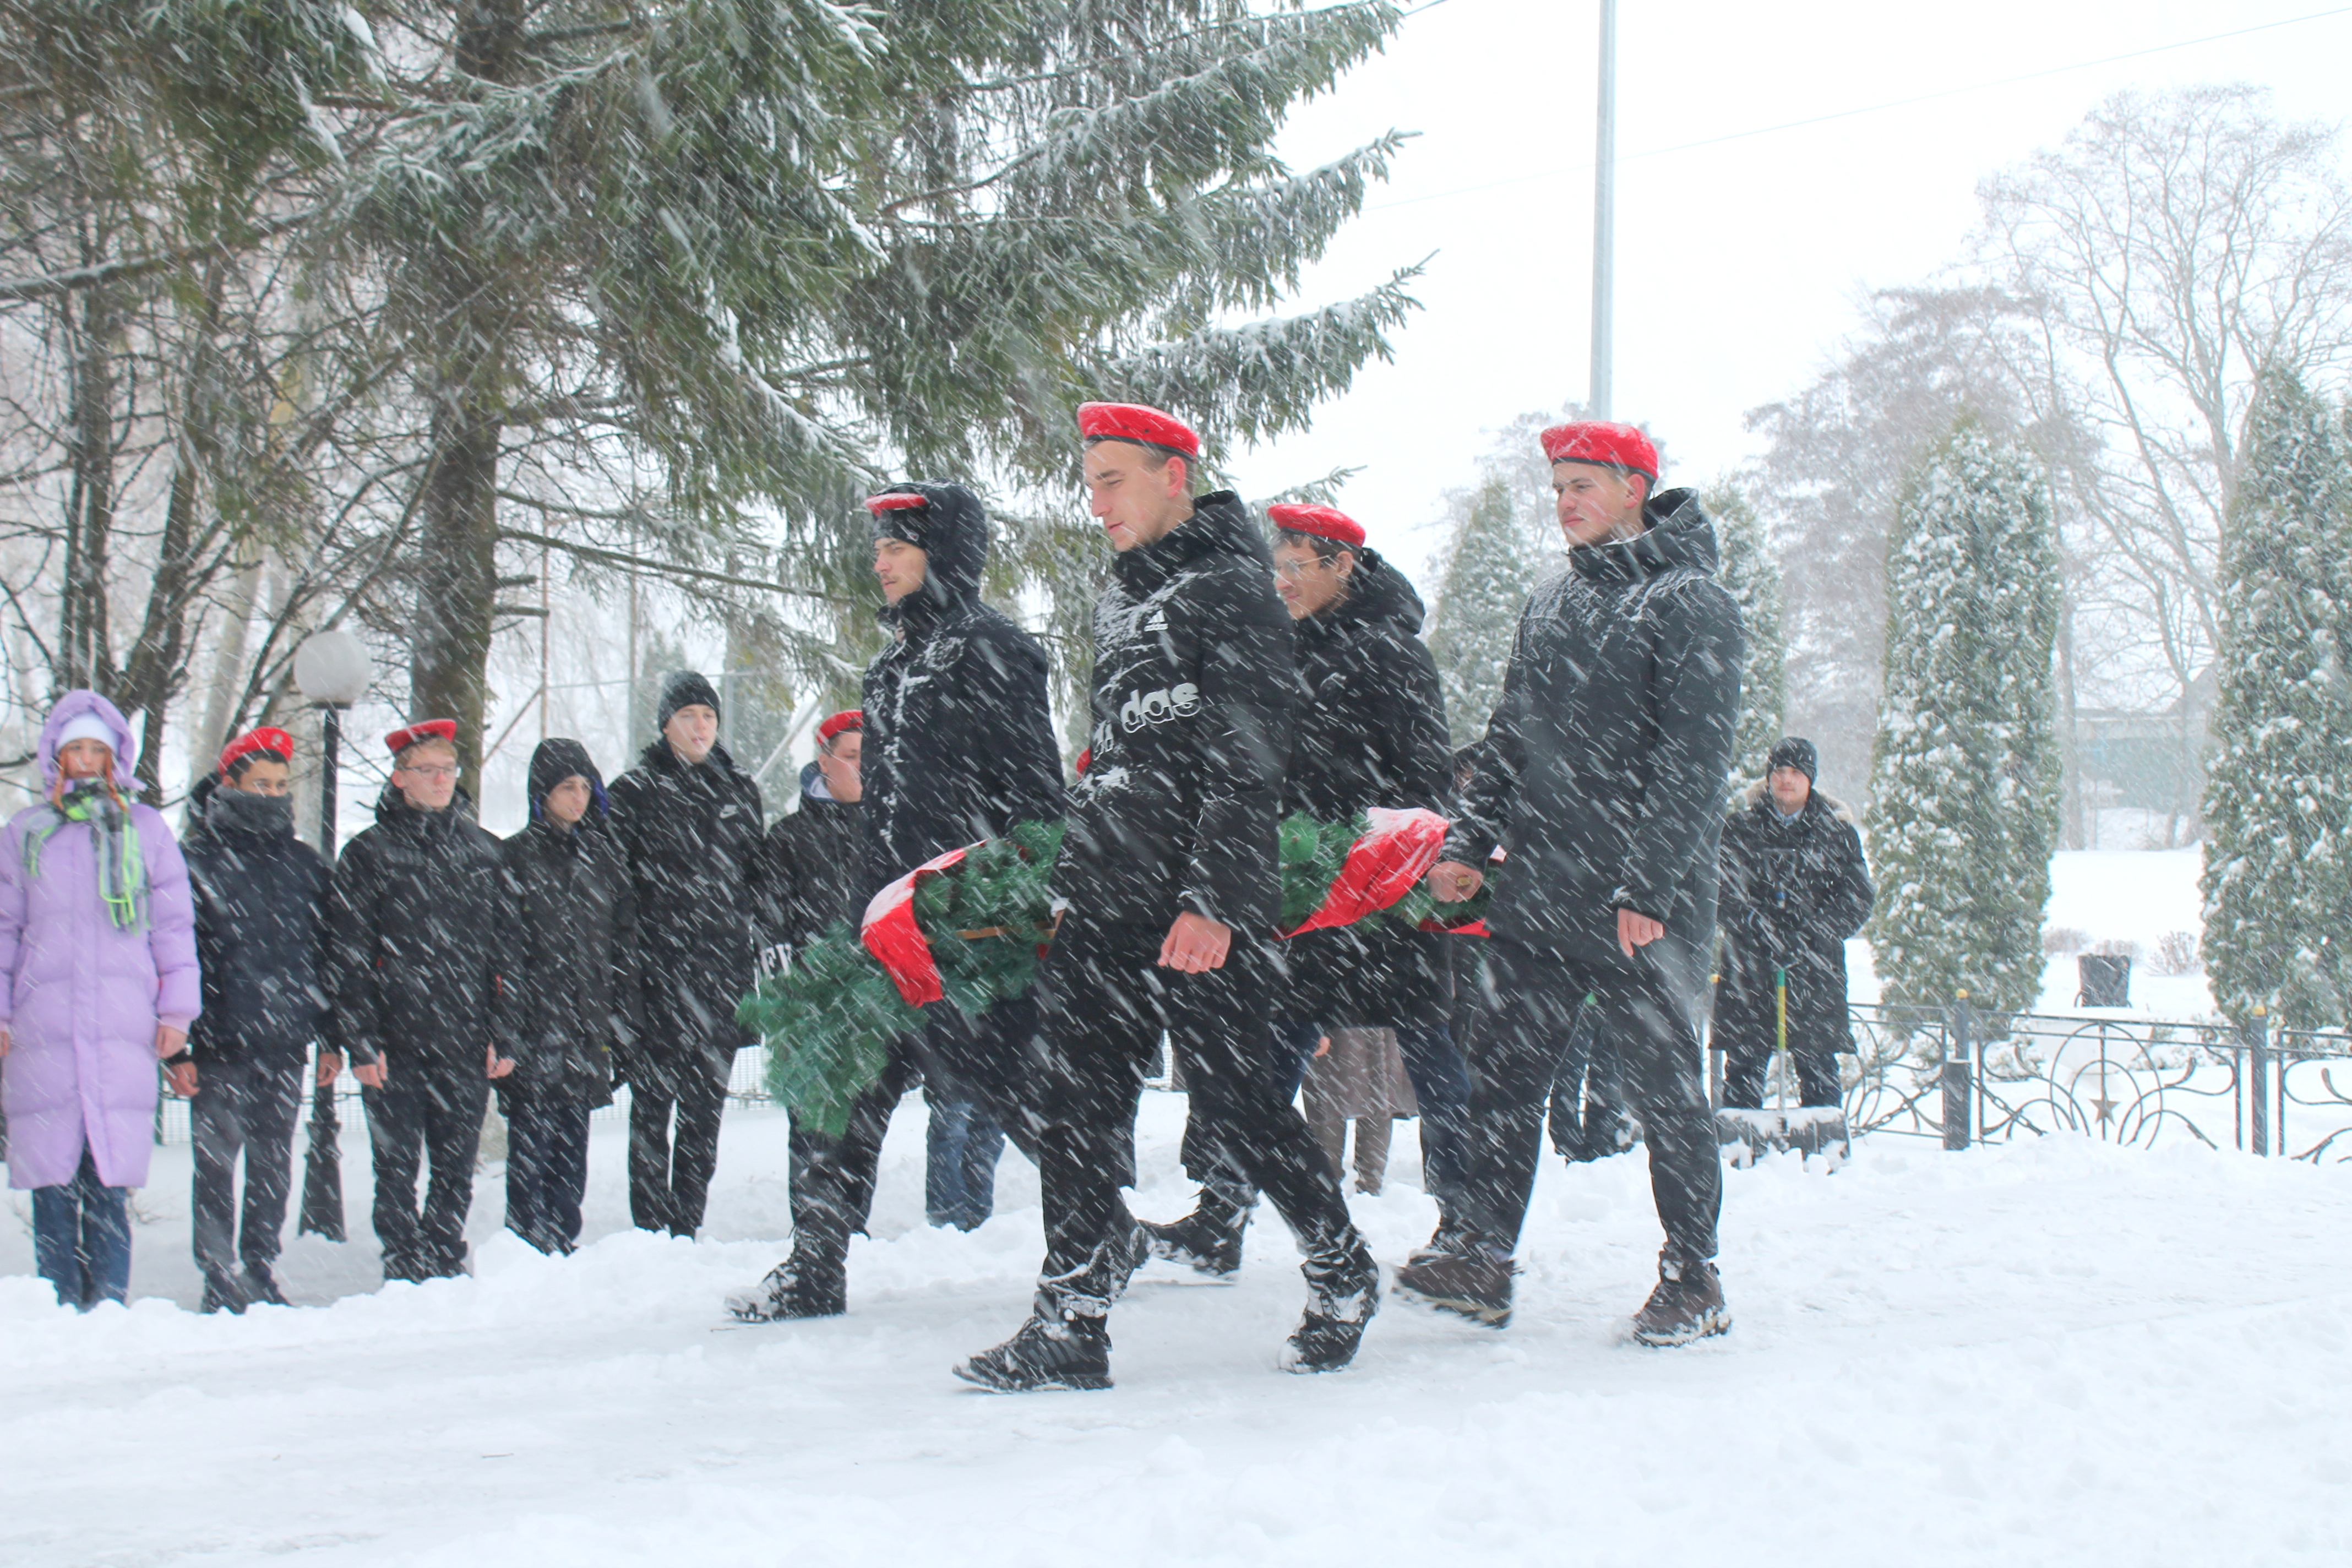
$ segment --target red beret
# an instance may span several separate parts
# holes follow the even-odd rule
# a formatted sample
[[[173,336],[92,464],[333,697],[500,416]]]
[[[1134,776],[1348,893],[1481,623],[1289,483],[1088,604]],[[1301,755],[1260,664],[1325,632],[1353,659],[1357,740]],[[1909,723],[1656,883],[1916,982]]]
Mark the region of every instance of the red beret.
[[[217,768],[225,780],[232,766],[241,758],[258,752],[274,752],[289,761],[295,749],[294,738],[283,729],[262,726],[230,742],[220,753]]]
[[[394,731],[385,737],[386,745],[395,757],[412,746],[436,739],[455,746],[457,727],[456,720],[425,720]]]
[[[923,494],[908,491],[890,491],[868,497],[865,503],[869,512],[878,515],[887,511],[922,508],[929,503]]]
[[[822,721],[818,728],[818,736],[821,742],[828,742],[845,731],[862,731],[863,723],[862,709],[838,711]]]
[[[1267,509],[1268,518],[1278,530],[1318,536],[1351,548],[1362,548],[1367,535],[1361,525],[1334,507],[1293,503],[1276,503]]]
[[[1605,421],[1580,421],[1546,428],[1539,438],[1549,461],[1571,461],[1616,465],[1643,473],[1654,482],[1659,475],[1656,449],[1646,434],[1633,426]]]
[[[1197,461],[1199,454],[1199,438],[1194,431],[1168,414],[1148,406],[1103,403],[1086,403],[1078,410],[1080,435],[1087,440],[1114,439],[1156,447]]]

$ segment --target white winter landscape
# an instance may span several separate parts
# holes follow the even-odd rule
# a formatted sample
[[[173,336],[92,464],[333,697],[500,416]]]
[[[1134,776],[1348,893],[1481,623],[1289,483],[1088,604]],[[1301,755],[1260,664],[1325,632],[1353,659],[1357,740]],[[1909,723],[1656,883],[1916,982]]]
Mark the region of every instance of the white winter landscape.
[[[200,1318],[186,1244],[187,1150],[163,1148],[140,1205],[132,1305],[75,1317],[33,1279],[24,1196],[0,1246],[0,1560],[14,1568],[131,1563],[763,1564],[1613,1564],[2344,1563],[2352,1552],[2352,1450],[2341,1408],[2352,1363],[2352,1174],[2173,1141],[2150,1151],[2057,1136],[1949,1154],[1927,1141],[1877,1136],[1835,1172],[1784,1155],[1727,1175],[1723,1257],[1736,1331],[1678,1352],[1638,1349],[1622,1332],[1648,1284],[1658,1236],[1639,1153],[1577,1168],[1547,1162],[1529,1219],[1518,1315],[1499,1333],[1390,1303],[1352,1371],[1319,1380],[1284,1376],[1273,1363],[1302,1296],[1289,1239],[1262,1210],[1238,1285],[1200,1285],[1152,1265],[1113,1319],[1115,1391],[1005,1397],[964,1388],[947,1368],[1019,1322],[1041,1247],[1034,1173],[1008,1153],[994,1221],[970,1236],[927,1228],[921,1215],[922,1111],[909,1100],[887,1147],[872,1238],[855,1247],[848,1317],[762,1329],[731,1327],[719,1300],[774,1263],[787,1231],[782,1115],[731,1110],[705,1240],[688,1245],[626,1228],[623,1129],[600,1122],[592,1156],[588,1245],[571,1259],[545,1259],[500,1232],[497,1167],[477,1187],[474,1279],[378,1289],[366,1226],[367,1158],[348,1129],[344,1167],[353,1243],[293,1242],[281,1270],[302,1308]],[[2125,939],[2171,930],[2190,857],[2137,856],[2104,902],[2063,864],[2052,918]],[[1433,1222],[1407,1134],[1382,1196],[1355,1198],[1357,1218],[1385,1258],[1401,1258]],[[1181,1097],[1148,1093],[1139,1133],[1140,1214],[1172,1215],[1189,1195],[1176,1162]]]

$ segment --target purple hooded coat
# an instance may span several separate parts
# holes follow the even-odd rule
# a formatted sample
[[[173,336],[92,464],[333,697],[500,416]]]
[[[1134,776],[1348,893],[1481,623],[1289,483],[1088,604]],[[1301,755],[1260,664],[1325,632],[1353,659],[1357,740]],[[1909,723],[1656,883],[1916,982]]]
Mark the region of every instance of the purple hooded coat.
[[[71,1183],[86,1141],[101,1181],[109,1186],[142,1186],[147,1176],[159,1083],[154,1037],[160,1021],[184,1028],[202,1007],[191,889],[182,853],[162,816],[149,805],[131,805],[145,869],[148,917],[139,928],[119,931],[108,918],[98,889],[95,826],[68,822],[42,847],[39,877],[27,879],[24,841],[41,807],[17,814],[0,833],[0,1016],[12,1032],[12,1048],[0,1064],[0,1098],[7,1115],[10,1185],[20,1190]],[[130,797],[139,744],[118,709],[93,691],[75,690],[63,697],[45,721],[37,753],[45,786],[58,778],[58,735],[69,720],[97,714],[114,733],[115,784]]]

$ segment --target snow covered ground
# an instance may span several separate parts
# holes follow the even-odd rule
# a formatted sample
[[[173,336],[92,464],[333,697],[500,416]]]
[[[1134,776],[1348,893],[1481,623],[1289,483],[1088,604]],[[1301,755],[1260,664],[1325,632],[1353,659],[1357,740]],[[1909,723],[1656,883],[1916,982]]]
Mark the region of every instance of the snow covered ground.
[[[1301,1292],[1278,1223],[1255,1227],[1241,1284],[1207,1287],[1148,1271],[1114,1319],[1116,1391],[1003,1398],[963,1389],[946,1370],[1019,1321],[1040,1247],[1034,1174],[1008,1153],[996,1220],[973,1236],[929,1231],[920,1219],[921,1104],[904,1108],[887,1152],[874,1241],[858,1244],[848,1318],[756,1330],[728,1327],[719,1298],[773,1263],[785,1230],[782,1117],[730,1111],[709,1240],[677,1243],[625,1230],[620,1128],[597,1130],[589,1246],[570,1260],[541,1259],[499,1234],[495,1174],[477,1194],[477,1279],[374,1289],[362,1152],[347,1155],[354,1243],[296,1245],[284,1271],[307,1307],[202,1319],[185,1254],[185,1149],[163,1150],[142,1203],[132,1306],[78,1318],[47,1303],[19,1224],[0,1243],[0,1561],[14,1567],[128,1563],[766,1564],[1591,1564],[2341,1563],[2352,1552],[2352,1447],[2341,1410],[2352,1367],[2352,1174],[2181,1146],[2147,1152],[2060,1138],[1959,1153],[1882,1137],[1835,1174],[1782,1159],[1728,1175],[1724,1266],[1738,1327],[1724,1342],[1654,1352],[1620,1338],[1649,1280],[1657,1234],[1638,1156],[1541,1174],[1517,1321],[1500,1334],[1391,1304],[1348,1374],[1305,1381],[1272,1370]],[[1432,1223],[1406,1135],[1386,1195],[1355,1202],[1382,1256],[1399,1258]],[[1175,1213],[1180,1097],[1150,1094],[1140,1129],[1143,1214]]]

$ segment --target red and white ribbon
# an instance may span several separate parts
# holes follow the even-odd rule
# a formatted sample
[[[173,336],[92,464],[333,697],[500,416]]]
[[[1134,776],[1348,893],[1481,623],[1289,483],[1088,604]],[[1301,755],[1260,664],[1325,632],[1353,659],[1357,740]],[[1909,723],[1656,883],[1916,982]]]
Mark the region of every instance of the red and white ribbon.
[[[929,942],[915,917],[914,896],[918,882],[958,865],[977,844],[951,850],[925,862],[886,886],[871,899],[861,921],[861,939],[867,951],[879,963],[908,1005],[919,1007],[944,999],[943,983]]]
[[[1373,807],[1366,812],[1370,829],[1353,843],[1321,906],[1286,938],[1314,930],[1348,925],[1395,904],[1424,876],[1436,860],[1449,826],[1444,818],[1424,808],[1396,809]]]

